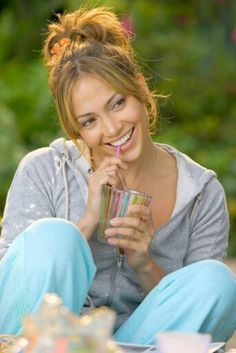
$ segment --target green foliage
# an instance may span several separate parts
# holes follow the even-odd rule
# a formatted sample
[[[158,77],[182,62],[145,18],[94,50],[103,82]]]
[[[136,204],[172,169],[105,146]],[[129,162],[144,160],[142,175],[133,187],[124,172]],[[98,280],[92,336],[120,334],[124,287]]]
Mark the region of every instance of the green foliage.
[[[113,7],[121,17],[130,16],[136,36],[133,42],[143,71],[150,80],[150,87],[157,90],[157,93],[168,95],[168,99],[159,99],[160,114],[157,134],[154,138],[158,141],[172,144],[204,166],[215,170],[225,189],[230,213],[231,228],[229,254],[236,255],[236,152],[235,144],[236,130],[236,72],[235,68],[236,46],[236,29],[234,21],[236,13],[236,4],[234,0],[217,0],[200,2],[195,0],[188,1],[124,0],[118,2],[114,0],[101,1],[97,0],[96,5],[107,5]],[[1,181],[0,206],[2,211],[9,184],[20,158],[28,151],[48,143],[54,138],[62,134],[56,118],[52,100],[47,85],[46,73],[40,60],[40,50],[43,38],[40,34],[45,30],[48,19],[52,18],[53,12],[59,9],[75,10],[81,3],[94,5],[95,1],[48,1],[38,0],[30,3],[28,11],[23,10],[26,2],[10,1],[0,15],[0,40],[1,44],[0,61],[2,72],[0,79],[0,161],[1,165],[0,174]]]

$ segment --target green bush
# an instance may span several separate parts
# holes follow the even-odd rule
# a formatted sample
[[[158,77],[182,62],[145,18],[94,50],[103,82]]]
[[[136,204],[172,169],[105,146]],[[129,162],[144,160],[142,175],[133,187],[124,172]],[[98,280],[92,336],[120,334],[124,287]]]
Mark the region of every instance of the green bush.
[[[171,144],[188,154],[197,161],[208,168],[215,170],[225,189],[230,213],[231,226],[229,255],[236,255],[236,151],[235,145],[236,111],[236,72],[235,68],[236,40],[236,30],[234,22],[236,3],[232,0],[226,2],[214,0],[202,2],[193,1],[156,1],[152,0],[120,1],[101,1],[97,0],[97,4],[113,6],[121,17],[130,16],[135,34],[134,45],[138,53],[138,58],[146,75],[150,78],[150,86],[160,94],[168,95],[168,99],[159,99],[160,116],[155,140]],[[39,34],[46,27],[47,19],[52,17],[53,10],[62,9],[74,9],[82,2],[73,0],[48,2],[38,0],[28,4],[30,16],[19,10],[20,2],[9,2],[0,15],[0,40],[1,44],[0,63],[3,68],[0,79],[0,161],[1,165],[0,174],[1,181],[0,200],[1,213],[3,209],[7,190],[15,169],[22,156],[28,151],[47,144],[62,133],[57,121],[51,96],[48,90],[46,74],[41,62],[39,50],[42,45],[43,37]]]

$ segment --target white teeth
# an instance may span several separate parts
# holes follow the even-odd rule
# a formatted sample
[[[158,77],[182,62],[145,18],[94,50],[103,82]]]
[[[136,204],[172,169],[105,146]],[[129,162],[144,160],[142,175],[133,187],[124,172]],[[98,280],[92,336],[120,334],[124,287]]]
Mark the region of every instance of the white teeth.
[[[109,143],[113,146],[116,147],[121,145],[128,141],[128,140],[131,136],[133,131],[133,127],[131,130],[129,130],[127,134],[117,141],[116,141],[112,143]]]

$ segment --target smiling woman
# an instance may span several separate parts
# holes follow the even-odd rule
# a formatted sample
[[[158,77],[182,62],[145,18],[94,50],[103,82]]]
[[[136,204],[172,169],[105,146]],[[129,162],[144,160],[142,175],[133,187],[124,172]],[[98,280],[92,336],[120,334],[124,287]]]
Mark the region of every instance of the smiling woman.
[[[143,103],[135,97],[131,95],[124,96],[102,80],[91,74],[87,74],[76,81],[71,90],[71,100],[72,110],[79,126],[77,130],[83,140],[90,149],[93,159],[95,169],[99,166],[103,159],[108,156],[114,156],[116,148],[119,145],[123,161],[132,162],[136,161],[136,166],[142,170],[144,166],[138,164],[145,160],[141,156],[147,149],[151,151],[155,149],[149,134],[148,114]]]
[[[58,18],[58,23],[50,23],[44,47],[45,62],[48,68],[49,81],[60,121],[70,140],[57,139],[48,147],[31,152],[20,163],[9,191],[4,214],[0,251],[0,333],[21,334],[23,315],[37,311],[46,292],[55,292],[61,296],[66,306],[77,313],[105,305],[112,307],[118,313],[114,329],[114,338],[125,343],[150,344],[154,342],[156,333],[164,330],[212,333],[213,340],[225,341],[232,335],[236,327],[236,279],[226,266],[221,263],[226,253],[229,223],[224,191],[213,171],[205,169],[171,146],[152,142],[151,133],[157,118],[154,94],[150,92],[134,54],[130,40],[114,13],[106,8],[100,7],[91,9],[83,8]],[[118,196],[113,205],[126,205],[125,195],[130,194],[121,190],[133,189],[132,195],[138,195],[137,190],[153,196],[151,204],[129,206],[127,216],[120,217],[114,216],[104,234],[106,242],[101,244],[97,237],[100,210],[104,207],[102,191],[108,183],[109,190]]]
[[[49,69],[49,80],[52,91],[55,97],[56,104],[58,109],[58,114],[64,127],[70,136],[77,139],[79,135],[73,112],[71,105],[71,90],[76,81],[86,74],[93,75],[112,87],[117,92],[126,96],[131,95],[135,97],[146,106],[149,112],[149,117],[151,122],[151,126],[155,127],[156,115],[156,105],[154,99],[154,94],[151,93],[139,78],[141,72],[138,65],[134,59],[133,50],[129,38],[113,13],[100,8],[88,11],[81,9],[72,14],[63,17],[61,24],[53,23],[49,26],[49,35],[45,43],[44,52],[46,63]],[[68,29],[70,30],[69,38],[66,32]]]

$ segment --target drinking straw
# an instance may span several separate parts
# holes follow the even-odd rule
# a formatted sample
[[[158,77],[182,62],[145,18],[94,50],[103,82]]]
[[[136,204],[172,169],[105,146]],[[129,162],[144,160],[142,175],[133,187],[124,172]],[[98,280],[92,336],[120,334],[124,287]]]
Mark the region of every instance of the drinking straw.
[[[116,188],[115,190],[112,186],[111,188],[111,192],[109,196],[110,196],[109,198],[109,202],[107,211],[106,220],[106,224],[109,225],[109,220],[114,217],[115,217],[114,212],[114,208],[116,193]]]
[[[152,198],[152,197],[153,196],[149,195],[146,200],[145,205],[145,206],[149,206],[151,202]]]
[[[108,214],[110,208],[111,190],[113,190],[109,187],[106,187],[104,186],[102,191],[104,195],[102,199],[101,207],[100,222],[100,232],[104,233],[106,225]]]
[[[118,156],[120,155],[121,151],[121,146],[117,146],[116,149],[115,155]]]
[[[114,199],[114,203],[112,208],[113,210],[113,215],[111,216],[116,217],[118,216],[117,210],[118,210],[121,194],[121,190],[119,190],[117,189],[115,193]]]
[[[120,215],[118,216],[122,217],[126,215],[128,206],[129,206],[129,202],[130,194],[129,192],[125,192],[124,190],[124,196],[122,200],[122,206],[120,211]]]

